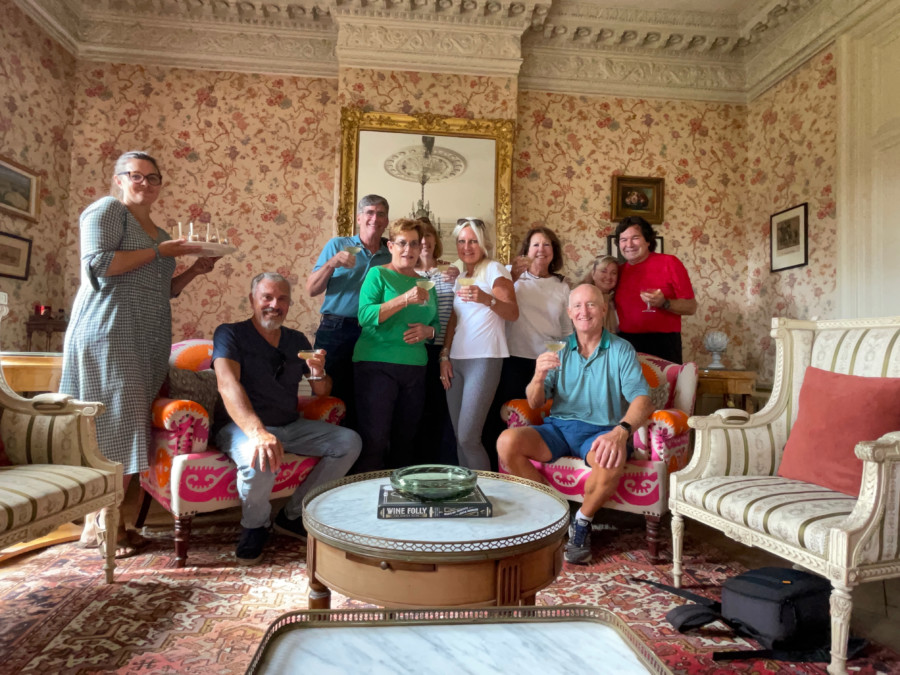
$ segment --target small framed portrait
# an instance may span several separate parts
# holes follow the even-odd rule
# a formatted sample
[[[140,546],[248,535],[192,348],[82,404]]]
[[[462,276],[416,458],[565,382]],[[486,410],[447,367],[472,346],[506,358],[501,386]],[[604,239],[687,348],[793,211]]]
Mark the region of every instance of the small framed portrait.
[[[619,250],[617,241],[615,235],[607,235],[608,249],[608,255],[615,257],[620,264],[627,262]],[[663,237],[657,236],[656,239],[656,253],[664,253],[664,241]]]
[[[23,280],[27,280],[28,276],[32,244],[32,240],[12,234],[0,232],[0,277],[6,277]]]
[[[663,222],[664,214],[664,178],[639,177],[631,176],[612,176],[611,220],[616,222],[630,216],[640,216],[652,224],[658,224]]]
[[[39,202],[39,176],[34,172],[10,159],[0,156],[0,211],[35,222],[38,218]]]
[[[808,229],[807,225],[808,203],[804,203],[774,214],[770,218],[770,271],[775,272],[804,266],[808,264]]]

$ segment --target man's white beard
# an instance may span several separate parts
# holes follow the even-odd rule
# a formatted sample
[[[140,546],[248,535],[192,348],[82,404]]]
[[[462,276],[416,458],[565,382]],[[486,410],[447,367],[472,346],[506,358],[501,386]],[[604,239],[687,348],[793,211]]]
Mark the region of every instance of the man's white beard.
[[[280,315],[266,314],[264,313],[261,317],[260,322],[263,328],[267,330],[273,330],[281,327],[285,318]]]

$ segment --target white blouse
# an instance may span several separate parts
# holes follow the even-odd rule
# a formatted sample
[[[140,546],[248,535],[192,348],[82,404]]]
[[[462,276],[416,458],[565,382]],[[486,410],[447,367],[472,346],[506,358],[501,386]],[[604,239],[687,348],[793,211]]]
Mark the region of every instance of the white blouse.
[[[567,306],[570,289],[565,281],[553,276],[542,278],[525,271],[514,284],[519,311],[518,321],[506,323],[506,332],[508,349],[511,356],[534,359],[547,350],[545,344],[548,340],[564,338],[573,332],[573,325],[567,313]]]

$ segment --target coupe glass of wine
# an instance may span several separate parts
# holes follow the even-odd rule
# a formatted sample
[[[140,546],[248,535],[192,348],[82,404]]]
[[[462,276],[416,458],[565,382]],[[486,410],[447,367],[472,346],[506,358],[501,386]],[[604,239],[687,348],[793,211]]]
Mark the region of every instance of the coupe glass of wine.
[[[566,346],[566,341],[560,338],[554,338],[546,341],[545,346],[547,350],[554,353],[558,355]]]
[[[652,312],[656,312],[656,309],[652,307],[649,301],[645,301],[647,308],[642,311],[645,313]],[[650,293],[654,293],[659,289],[653,288],[641,288],[641,294]]]
[[[435,282],[429,279],[421,279],[416,281],[416,286],[425,290],[430,291],[435,286]]]
[[[357,255],[361,251],[361,247],[353,245],[349,245],[351,246],[345,246],[343,250],[353,255]]]

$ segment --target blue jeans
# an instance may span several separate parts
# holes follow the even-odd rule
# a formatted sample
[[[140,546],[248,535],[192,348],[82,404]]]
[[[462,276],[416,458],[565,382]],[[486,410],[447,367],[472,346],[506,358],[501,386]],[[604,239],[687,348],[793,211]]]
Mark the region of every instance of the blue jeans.
[[[361,449],[360,435],[351,430],[324,422],[302,418],[282,427],[265,427],[268,431],[279,439],[287,453],[321,458],[303,483],[297,488],[284,508],[288,518],[295,519],[301,515],[303,498],[314,486],[344,477],[357,458]],[[242,526],[249,529],[263,527],[269,524],[271,509],[270,499],[277,472],[259,470],[258,465],[251,466],[254,448],[246,435],[235,423],[230,422],[216,434],[216,446],[233,460],[238,467],[237,484],[238,494],[242,503]]]

